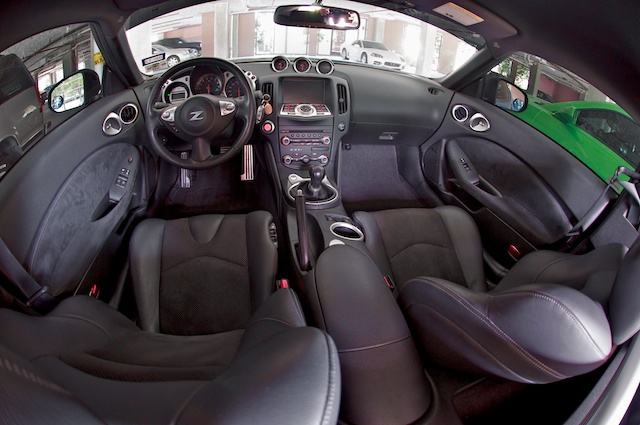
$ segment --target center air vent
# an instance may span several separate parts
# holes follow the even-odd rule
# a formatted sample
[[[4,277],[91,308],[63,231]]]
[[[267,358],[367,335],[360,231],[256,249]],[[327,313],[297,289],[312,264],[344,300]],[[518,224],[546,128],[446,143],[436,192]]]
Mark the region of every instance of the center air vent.
[[[461,105],[455,105],[452,109],[452,115],[454,119],[458,122],[465,122],[469,117],[469,111],[465,106]]]
[[[273,103],[273,83],[264,83],[262,86],[262,91],[263,95],[269,95]]]
[[[338,110],[340,114],[345,114],[348,110],[348,101],[347,90],[346,86],[342,85],[343,84],[338,84],[337,86],[338,102]]]
[[[138,115],[138,108],[133,104],[126,104],[120,111],[119,116],[121,120],[124,124],[128,125],[134,122]]]

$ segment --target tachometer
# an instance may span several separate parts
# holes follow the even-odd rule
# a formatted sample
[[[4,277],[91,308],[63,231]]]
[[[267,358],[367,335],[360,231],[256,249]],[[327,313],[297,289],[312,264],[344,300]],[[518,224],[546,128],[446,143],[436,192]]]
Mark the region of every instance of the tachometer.
[[[225,89],[225,93],[227,97],[234,98],[244,95],[244,91],[241,87],[239,82],[237,81],[236,77],[232,77],[226,82]]]
[[[220,77],[212,73],[207,74],[203,75],[197,79],[194,86],[194,90],[195,94],[203,94],[220,95],[222,91],[222,83]]]

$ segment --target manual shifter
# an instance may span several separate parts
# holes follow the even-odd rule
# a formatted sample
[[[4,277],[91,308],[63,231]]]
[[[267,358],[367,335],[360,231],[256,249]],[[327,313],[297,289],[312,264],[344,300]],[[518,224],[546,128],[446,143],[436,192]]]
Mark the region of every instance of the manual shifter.
[[[316,201],[320,201],[328,199],[330,197],[330,193],[327,188],[321,183],[325,176],[325,170],[323,166],[317,165],[313,165],[310,170],[310,181],[305,185],[304,190],[304,194],[307,200]]]

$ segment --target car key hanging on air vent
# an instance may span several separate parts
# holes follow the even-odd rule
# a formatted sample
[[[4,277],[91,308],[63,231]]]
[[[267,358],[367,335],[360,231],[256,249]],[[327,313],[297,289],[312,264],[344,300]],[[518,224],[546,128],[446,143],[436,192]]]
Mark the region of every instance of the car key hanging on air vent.
[[[264,108],[264,112],[265,110],[266,115],[271,115],[273,111],[272,105],[270,104],[271,96],[268,94],[263,94],[261,104]]]

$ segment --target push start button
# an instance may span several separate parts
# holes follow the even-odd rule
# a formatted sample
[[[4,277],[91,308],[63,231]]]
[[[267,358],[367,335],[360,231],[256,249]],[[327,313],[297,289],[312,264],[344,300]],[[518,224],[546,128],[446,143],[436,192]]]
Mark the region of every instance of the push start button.
[[[268,120],[264,122],[262,126],[262,131],[267,134],[272,134],[275,128],[275,127],[272,121]]]

